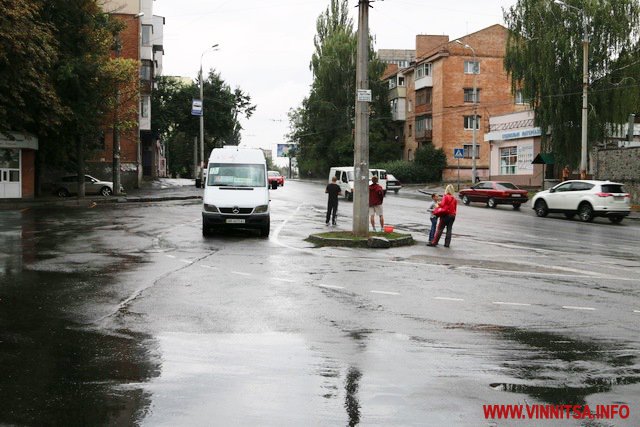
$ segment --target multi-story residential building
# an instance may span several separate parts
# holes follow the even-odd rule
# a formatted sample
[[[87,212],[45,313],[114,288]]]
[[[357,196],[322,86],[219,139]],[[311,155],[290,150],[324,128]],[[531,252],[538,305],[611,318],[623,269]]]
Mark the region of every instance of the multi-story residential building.
[[[136,111],[133,118],[137,123],[134,129],[120,132],[120,167],[122,184],[126,188],[139,187],[144,176],[150,178],[166,175],[166,167],[163,146],[157,135],[154,135],[151,129],[151,94],[154,87],[154,80],[161,72],[162,67],[164,18],[153,14],[153,0],[106,0],[103,4],[103,10],[124,23],[124,28],[118,37],[114,55],[138,61],[140,65],[139,79],[134,86],[137,87],[135,93],[123,93],[120,100],[120,113],[125,116],[131,111]],[[91,161],[87,161],[87,169],[99,176],[109,177],[112,173],[114,142],[113,124],[105,123],[104,149]]]
[[[526,109],[525,101],[511,94],[511,84],[503,65],[508,30],[500,25],[495,25],[451,41],[448,36],[420,35],[416,36],[416,61],[406,68],[389,67],[384,76],[390,83],[389,99],[394,119],[403,132],[398,139],[403,145],[403,159],[413,160],[416,150],[424,144],[432,144],[437,148],[442,148],[447,156],[448,165],[443,174],[445,181],[457,177],[457,162],[454,158],[454,148],[464,148],[465,158],[460,161],[461,177],[471,178],[473,134],[475,129],[477,175],[482,178],[489,176],[489,144],[484,142],[484,133],[488,131],[488,121],[491,116],[505,114]]]
[[[380,49],[377,51],[378,59],[387,64],[394,64],[398,66],[398,68],[405,68],[409,66],[415,60],[416,54],[416,50],[394,49]]]

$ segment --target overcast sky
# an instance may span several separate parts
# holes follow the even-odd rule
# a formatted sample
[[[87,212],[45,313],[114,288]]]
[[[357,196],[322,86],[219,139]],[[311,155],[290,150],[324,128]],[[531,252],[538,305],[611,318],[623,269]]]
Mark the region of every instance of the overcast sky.
[[[242,145],[275,149],[276,144],[286,142],[285,136],[289,129],[287,115],[289,110],[298,106],[309,91],[311,80],[309,65],[313,49],[316,19],[329,6],[330,0],[154,0],[154,14],[165,16],[164,39],[165,54],[163,74],[195,78],[198,72],[202,53],[212,44],[219,44],[219,50],[205,53],[202,61],[204,70],[215,68],[229,85],[240,88],[250,95],[257,108],[251,119],[243,122]],[[370,11],[370,32],[375,38],[375,49],[415,49],[415,35],[420,34],[449,35],[451,40],[497,23],[503,24],[503,9],[515,4],[516,0],[387,0],[373,2]],[[348,0],[355,29],[357,28],[357,0]]]

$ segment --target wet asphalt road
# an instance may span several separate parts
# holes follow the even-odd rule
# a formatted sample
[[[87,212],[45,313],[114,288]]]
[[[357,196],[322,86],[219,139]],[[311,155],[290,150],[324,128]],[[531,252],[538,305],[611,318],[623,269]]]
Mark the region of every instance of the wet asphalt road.
[[[505,205],[493,210],[480,205],[460,206],[451,249],[425,247],[426,199],[390,194],[385,201],[385,220],[401,231],[411,231],[418,245],[381,251],[314,247],[303,239],[311,233],[325,230],[323,185],[290,181],[272,194],[272,233],[267,241],[250,232],[233,232],[206,239],[201,236],[200,202],[162,202],[66,209],[33,209],[0,212],[0,424],[223,425],[590,425],[640,425],[640,287],[640,221],[612,225],[600,218],[590,225],[560,217],[536,218],[527,204],[518,212]],[[482,404],[612,404],[629,404],[630,418],[587,422],[575,420],[493,421],[483,418]],[[340,200],[339,229],[351,228],[351,203]]]

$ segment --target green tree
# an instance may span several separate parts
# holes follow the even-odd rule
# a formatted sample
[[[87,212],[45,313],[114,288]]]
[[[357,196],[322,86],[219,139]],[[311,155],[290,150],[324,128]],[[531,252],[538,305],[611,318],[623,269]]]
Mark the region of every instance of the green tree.
[[[298,164],[303,175],[309,172],[317,176],[324,176],[331,166],[353,163],[353,134],[355,110],[355,80],[357,40],[352,21],[348,16],[348,2],[344,0],[331,0],[330,4],[317,20],[317,33],[314,39],[315,51],[311,59],[310,68],[313,74],[313,81],[310,93],[303,101],[301,106],[289,112],[290,129],[289,139],[299,145]],[[373,101],[370,107],[371,114],[370,129],[370,158],[372,162],[399,156],[399,149],[390,136],[390,115],[389,106],[386,100],[386,87],[380,79],[386,65],[377,59],[374,51],[370,48],[369,78]]]
[[[169,170],[172,174],[189,175],[193,174],[193,139],[199,137],[199,117],[191,115],[191,100],[199,96],[199,87],[195,82],[187,83],[172,77],[159,77],[157,89],[152,93],[152,110],[151,123],[152,129],[160,135],[167,145]],[[251,103],[251,97],[239,88],[233,90],[221,79],[220,75],[211,70],[204,83],[204,107],[205,157],[213,148],[225,145],[238,145],[241,141],[241,129],[240,118],[250,118],[257,107]]]
[[[0,131],[28,131],[38,135],[45,134],[55,128],[67,111],[61,103],[51,78],[58,58],[58,43],[54,34],[54,27],[40,16],[42,3],[28,0],[0,0],[0,75]]]
[[[583,25],[581,13],[575,7],[583,11],[588,19],[589,54],[588,137],[589,145],[604,140],[612,124],[622,124],[627,121],[628,113],[639,111],[640,87],[640,52],[638,44],[640,4],[635,0],[598,1],[594,0],[565,0],[572,8],[557,4],[550,0],[520,0],[503,15],[510,30],[504,67],[512,78],[513,90],[521,89],[524,96],[534,108],[537,125],[552,132],[552,139],[542,132],[544,149],[554,152],[560,162],[575,166],[579,163],[581,139],[582,51]]]

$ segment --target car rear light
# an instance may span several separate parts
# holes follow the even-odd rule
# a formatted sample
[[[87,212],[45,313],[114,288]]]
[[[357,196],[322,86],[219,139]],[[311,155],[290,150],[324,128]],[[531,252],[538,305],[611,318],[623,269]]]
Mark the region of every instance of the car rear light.
[[[623,195],[625,196],[623,197],[627,198],[631,198],[631,194],[629,193]]]
[[[599,192],[595,194],[599,197],[610,197],[614,195],[611,193],[610,193]]]

